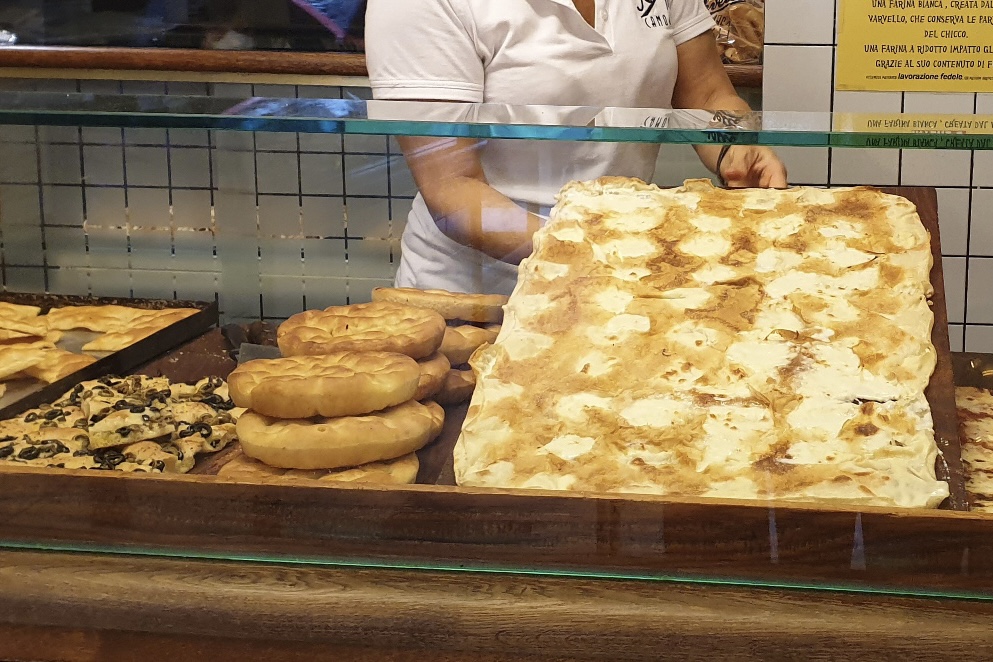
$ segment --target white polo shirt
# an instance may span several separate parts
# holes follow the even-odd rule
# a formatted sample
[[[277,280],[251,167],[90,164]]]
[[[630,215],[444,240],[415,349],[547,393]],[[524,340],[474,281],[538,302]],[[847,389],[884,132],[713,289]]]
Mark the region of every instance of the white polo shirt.
[[[366,50],[370,78],[375,99],[452,101],[520,105],[585,106],[645,108],[670,108],[677,71],[676,46],[714,27],[702,0],[596,0],[595,27],[587,23],[570,0],[369,0],[366,21]],[[491,186],[516,202],[547,209],[564,183],[607,175],[652,178],[658,151],[657,145],[509,140],[488,140],[481,150],[482,167]],[[398,283],[406,286],[431,287],[460,291],[509,292],[516,281],[516,268],[457,244],[441,233],[419,195],[404,234]]]

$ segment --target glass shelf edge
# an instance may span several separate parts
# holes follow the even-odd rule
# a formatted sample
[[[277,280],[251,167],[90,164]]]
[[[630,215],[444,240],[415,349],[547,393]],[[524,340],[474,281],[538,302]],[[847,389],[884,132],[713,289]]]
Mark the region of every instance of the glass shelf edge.
[[[0,93],[0,125],[31,125],[174,129],[201,129],[231,131],[308,133],[590,142],[619,142],[665,144],[756,144],[774,147],[855,148],[954,150],[993,150],[993,122],[984,130],[966,133],[859,130],[862,125],[851,121],[856,115],[769,112],[728,120],[727,116],[700,111],[673,111],[665,109],[632,109],[516,107],[458,104],[436,104],[329,99],[291,99],[147,96],[32,93]],[[431,113],[462,116],[471,120],[431,119]],[[395,114],[416,114],[425,109],[427,119],[396,118]],[[670,119],[675,126],[656,126],[651,123]],[[373,110],[393,117],[369,117]]]

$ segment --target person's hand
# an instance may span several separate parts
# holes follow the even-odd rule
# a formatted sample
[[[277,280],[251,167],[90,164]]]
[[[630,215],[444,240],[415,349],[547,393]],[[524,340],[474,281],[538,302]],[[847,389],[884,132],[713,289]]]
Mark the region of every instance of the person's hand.
[[[730,188],[788,188],[786,167],[773,150],[766,147],[750,145],[733,145],[727,152],[720,166],[720,175]]]

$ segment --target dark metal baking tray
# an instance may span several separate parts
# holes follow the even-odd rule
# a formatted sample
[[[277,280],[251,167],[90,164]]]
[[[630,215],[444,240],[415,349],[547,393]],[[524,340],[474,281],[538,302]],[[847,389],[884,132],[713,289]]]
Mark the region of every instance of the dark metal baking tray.
[[[125,348],[102,357],[92,364],[62,379],[47,385],[41,384],[21,397],[0,407],[0,418],[10,418],[24,411],[55,400],[79,382],[113,374],[126,374],[138,366],[194,337],[199,336],[218,323],[218,310],[216,302],[211,302],[118,298],[106,298],[60,295],[9,293],[0,293],[0,301],[42,307],[42,314],[55,307],[87,305],[119,305],[152,310],[171,308],[197,308],[199,312],[175,323]]]
[[[952,354],[953,371],[956,386],[968,386],[980,388],[993,389],[993,354],[958,352]]]

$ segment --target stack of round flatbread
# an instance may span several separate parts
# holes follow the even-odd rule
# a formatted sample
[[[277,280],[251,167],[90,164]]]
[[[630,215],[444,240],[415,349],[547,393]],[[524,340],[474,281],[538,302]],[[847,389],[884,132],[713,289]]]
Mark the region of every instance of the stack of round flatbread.
[[[433,311],[439,314],[445,321],[444,337],[438,351],[447,358],[451,366],[444,378],[444,382],[435,396],[436,401],[444,405],[456,405],[469,400],[475,387],[475,375],[468,365],[471,355],[480,347],[494,342],[499,334],[503,317],[503,307],[507,302],[507,297],[500,295],[465,294],[439,290],[421,290],[410,288],[378,288],[372,291],[373,302],[400,304]]]
[[[415,452],[440,435],[444,417],[444,409],[431,399],[443,385],[451,365],[438,351],[444,336],[445,320],[431,311],[393,303],[371,303],[304,312],[285,321],[276,336],[284,358],[251,361],[238,367],[228,378],[232,400],[249,410],[240,418],[237,431],[245,457],[220,472],[220,476],[243,477],[249,471],[272,481],[305,478],[375,482],[413,482],[418,470]]]

